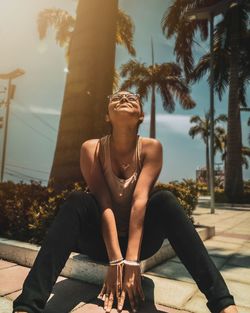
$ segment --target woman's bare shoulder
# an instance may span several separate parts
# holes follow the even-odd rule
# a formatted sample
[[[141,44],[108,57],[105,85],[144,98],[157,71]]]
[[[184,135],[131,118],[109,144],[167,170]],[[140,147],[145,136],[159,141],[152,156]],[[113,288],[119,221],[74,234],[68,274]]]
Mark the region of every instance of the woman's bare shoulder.
[[[156,148],[163,145],[161,143],[158,139],[146,137],[141,137],[142,147],[144,149],[151,149],[155,147]]]
[[[83,145],[81,146],[90,147],[96,146],[100,139],[90,139],[85,141],[81,144]]]
[[[93,155],[96,153],[100,154],[99,153],[99,143],[100,139],[90,139],[85,141],[84,141],[81,146],[81,153],[87,153]]]
[[[160,141],[154,138],[145,137],[141,137],[141,155],[142,163],[144,163],[145,157],[153,153],[154,154],[162,153],[162,145]]]

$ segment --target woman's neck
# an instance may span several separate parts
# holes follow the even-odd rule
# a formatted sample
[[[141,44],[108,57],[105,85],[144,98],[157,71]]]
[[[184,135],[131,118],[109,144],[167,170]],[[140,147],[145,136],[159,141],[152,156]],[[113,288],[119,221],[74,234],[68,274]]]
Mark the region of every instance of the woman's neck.
[[[136,131],[133,129],[117,129],[113,128],[111,136],[111,142],[116,152],[123,154],[129,153],[134,150],[136,145],[138,136]]]

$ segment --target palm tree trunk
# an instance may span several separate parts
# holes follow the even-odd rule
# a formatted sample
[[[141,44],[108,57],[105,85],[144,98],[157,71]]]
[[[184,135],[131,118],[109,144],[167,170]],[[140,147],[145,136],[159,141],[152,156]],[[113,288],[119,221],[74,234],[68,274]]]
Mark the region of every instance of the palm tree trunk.
[[[240,120],[239,99],[239,80],[238,76],[239,70],[239,43],[239,14],[238,9],[236,6],[234,17],[234,23],[232,23],[231,36],[231,45],[230,68],[229,98],[228,111],[228,123],[227,132],[228,136],[227,141],[226,167],[225,178],[225,192],[228,197],[232,202],[236,202],[238,198],[242,196],[243,192],[243,179],[242,175],[241,152]]]
[[[154,138],[156,137],[155,122],[155,85],[153,85],[152,88],[151,104],[151,108],[150,125],[150,138]]]
[[[206,174],[207,190],[210,195],[210,170],[209,155],[209,147],[208,136],[206,139]]]
[[[112,87],[114,71],[115,55],[115,43],[116,23],[118,7],[117,0],[107,0],[103,6],[103,0],[80,0],[78,5],[75,29],[70,43],[69,66],[69,72],[67,76],[58,135],[53,164],[50,175],[50,180],[54,181],[56,189],[62,189],[68,184],[83,180],[80,170],[79,162],[80,148],[82,143],[87,140],[93,138],[99,138],[107,133],[109,128],[105,121],[105,117],[107,102],[107,95],[112,94]]]

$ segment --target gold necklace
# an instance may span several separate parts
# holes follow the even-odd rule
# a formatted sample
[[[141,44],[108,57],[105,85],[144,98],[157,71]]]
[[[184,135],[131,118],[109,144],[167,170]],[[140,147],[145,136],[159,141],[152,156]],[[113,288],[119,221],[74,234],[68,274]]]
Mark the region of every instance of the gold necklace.
[[[120,167],[124,170],[122,171],[126,171],[129,167],[130,169],[131,163],[132,162],[127,163],[123,162],[118,162]]]
[[[130,163],[120,163],[120,165],[125,172],[130,166]]]

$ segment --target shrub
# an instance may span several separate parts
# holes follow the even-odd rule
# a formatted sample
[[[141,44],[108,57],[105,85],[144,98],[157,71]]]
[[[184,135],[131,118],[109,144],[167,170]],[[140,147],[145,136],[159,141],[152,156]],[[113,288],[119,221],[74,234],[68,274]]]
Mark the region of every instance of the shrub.
[[[80,190],[84,188],[80,183],[75,183],[71,189],[67,189],[57,193],[53,188],[53,186],[46,188],[37,183],[31,181],[31,184],[20,183],[16,184],[9,181],[0,184],[0,236],[18,240],[41,244],[42,241],[50,225],[58,211],[61,202],[66,199],[67,195],[74,190]]]
[[[243,195],[238,198],[234,199],[233,200],[226,195],[224,191],[224,189],[220,189],[218,188],[216,189],[215,190],[215,202],[220,203],[228,203],[245,204],[250,204],[250,191],[247,191],[245,189]]]

